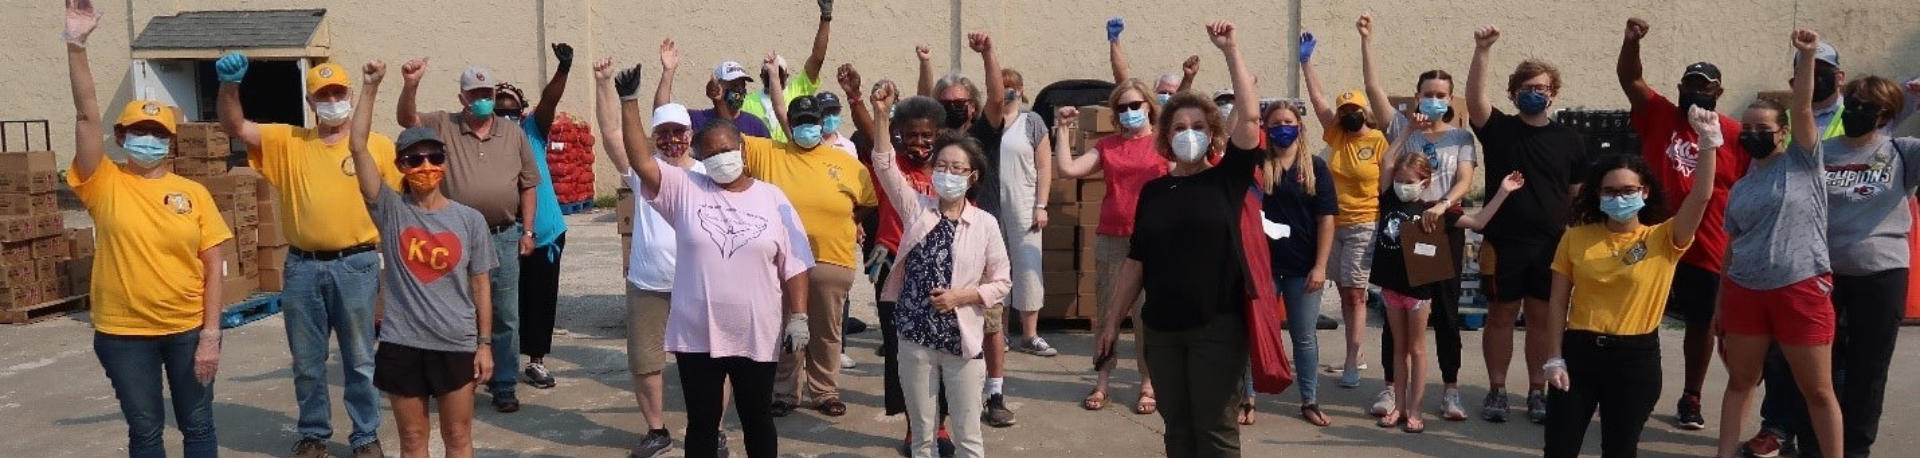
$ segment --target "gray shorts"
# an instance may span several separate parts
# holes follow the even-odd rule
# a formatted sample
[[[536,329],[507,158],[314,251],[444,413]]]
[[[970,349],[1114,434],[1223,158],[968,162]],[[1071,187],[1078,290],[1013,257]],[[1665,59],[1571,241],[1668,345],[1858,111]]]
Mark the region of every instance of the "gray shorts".
[[[1369,283],[1374,244],[1374,224],[1367,223],[1336,227],[1335,243],[1329,268],[1329,276],[1340,288],[1365,288]]]

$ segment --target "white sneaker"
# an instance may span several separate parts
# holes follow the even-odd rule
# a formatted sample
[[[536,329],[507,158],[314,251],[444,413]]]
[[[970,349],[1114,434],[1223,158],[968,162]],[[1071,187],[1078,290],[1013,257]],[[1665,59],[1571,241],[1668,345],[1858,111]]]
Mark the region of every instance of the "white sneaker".
[[[842,354],[840,358],[840,362],[839,364],[841,369],[852,369],[856,367],[858,363],[853,359],[850,356]]]
[[[1393,390],[1389,387],[1378,394],[1374,403],[1371,407],[1369,413],[1376,417],[1383,417],[1393,411],[1397,406],[1396,398]]]
[[[1458,389],[1447,389],[1443,397],[1442,415],[1445,420],[1450,421],[1463,421],[1467,419],[1467,415],[1461,403],[1461,395]]]

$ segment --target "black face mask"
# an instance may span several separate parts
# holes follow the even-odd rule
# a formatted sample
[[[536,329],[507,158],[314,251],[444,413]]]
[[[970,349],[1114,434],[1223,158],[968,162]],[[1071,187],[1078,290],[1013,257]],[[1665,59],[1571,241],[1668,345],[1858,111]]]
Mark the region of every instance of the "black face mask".
[[[1856,138],[1871,134],[1878,128],[1882,110],[1875,104],[1850,100],[1843,109],[1840,118],[1845,136]]]
[[[1742,149],[1754,159],[1763,159],[1773,154],[1779,145],[1775,140],[1775,132],[1767,131],[1745,130],[1740,133],[1737,139]]]
[[[1833,68],[1816,64],[1814,79],[1813,96],[1813,101],[1821,101],[1828,100],[1838,91],[1837,76],[1837,70]]]
[[[1678,106],[1683,116],[1691,112],[1690,107],[1697,106],[1710,111],[1714,110],[1717,105],[1717,99],[1714,97],[1703,92],[1684,92],[1679,95]]]
[[[729,108],[733,110],[738,110],[744,105],[745,92],[743,89],[739,90],[733,89],[727,89],[723,94],[723,99]]]
[[[1339,123],[1342,129],[1349,132],[1358,132],[1365,124],[1365,117],[1363,113],[1355,111],[1339,115]]]
[[[964,126],[969,120],[967,101],[948,101],[942,103],[944,110],[945,117],[944,121],[945,127],[952,129],[958,129]]]

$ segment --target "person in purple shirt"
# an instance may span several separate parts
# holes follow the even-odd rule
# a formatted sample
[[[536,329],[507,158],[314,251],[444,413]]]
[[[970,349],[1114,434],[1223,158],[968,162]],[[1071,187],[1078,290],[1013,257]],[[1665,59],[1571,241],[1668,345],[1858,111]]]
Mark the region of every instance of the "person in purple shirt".
[[[744,102],[748,84],[754,81],[740,64],[734,61],[725,61],[717,66],[706,86],[705,94],[714,108],[688,111],[693,130],[699,130],[716,119],[731,120],[743,136],[769,137],[769,128],[763,120],[756,116],[740,111]],[[674,41],[670,37],[663,40],[659,52],[662,71],[660,82],[655,94],[652,106],[656,108],[671,102],[673,76],[681,62]]]

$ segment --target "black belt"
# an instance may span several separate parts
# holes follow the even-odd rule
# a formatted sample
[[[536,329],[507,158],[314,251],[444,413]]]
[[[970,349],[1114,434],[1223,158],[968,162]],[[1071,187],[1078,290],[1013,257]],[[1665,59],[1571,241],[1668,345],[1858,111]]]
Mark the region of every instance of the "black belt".
[[[1567,330],[1563,335],[1563,341],[1598,348],[1645,349],[1659,349],[1659,338],[1657,333],[1652,333],[1637,335],[1613,335],[1577,330]]]
[[[305,258],[322,261],[329,261],[341,259],[350,256],[375,250],[375,246],[371,244],[361,244],[339,250],[327,251],[309,251],[296,248],[288,248],[291,254]]]
[[[509,222],[503,224],[490,226],[489,229],[492,234],[498,234],[506,232],[514,227],[518,222]]]

